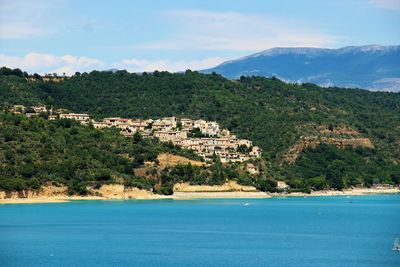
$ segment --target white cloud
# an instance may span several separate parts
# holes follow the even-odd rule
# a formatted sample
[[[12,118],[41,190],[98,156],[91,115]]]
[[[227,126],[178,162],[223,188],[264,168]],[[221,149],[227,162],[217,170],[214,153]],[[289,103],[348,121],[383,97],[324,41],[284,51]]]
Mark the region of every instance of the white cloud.
[[[77,71],[83,72],[86,71],[90,71],[94,69],[100,69],[104,67],[104,63],[97,59],[85,57],[79,57],[70,55],[58,56],[47,54],[29,53],[22,57],[14,56],[9,56],[4,54],[0,54],[0,66],[5,66],[11,68],[19,68],[30,73],[36,72],[41,74],[48,73],[53,73],[55,72],[59,74],[65,73],[69,76]]]
[[[374,5],[381,8],[397,11],[400,11],[400,0],[371,0],[370,2]]]
[[[178,34],[173,35],[169,38],[159,41],[137,44],[131,47],[138,49],[178,49],[216,50],[251,51],[261,50],[277,46],[301,46],[324,47],[335,46],[339,40],[344,39],[343,37],[328,35],[322,33],[317,29],[302,21],[279,18],[267,15],[247,14],[232,12],[215,12],[203,10],[175,10],[162,13],[168,21],[173,21],[179,28]]]
[[[149,72],[157,70],[162,71],[168,71],[172,72],[183,71],[188,69],[195,70],[199,70],[213,67],[223,62],[225,59],[218,57],[211,57],[206,59],[198,60],[180,61],[162,60],[158,60],[134,59],[127,59],[117,63],[113,64],[113,67],[119,69],[125,69],[131,72],[142,72],[144,71]]]
[[[121,60],[121,61],[109,64],[105,63],[98,59],[81,56],[81,57],[70,55],[57,56],[51,54],[29,53],[22,57],[0,54],[0,67],[5,66],[11,68],[18,68],[29,73],[37,73],[41,74],[48,73],[56,73],[60,74],[65,73],[69,75],[73,74],[78,71],[81,72],[89,72],[93,70],[102,70],[114,68],[121,69],[125,69],[131,72],[151,72],[157,70],[162,71],[166,70],[172,72],[183,71],[188,69],[197,70],[213,67],[223,62],[225,59],[218,57],[212,57],[199,60],[176,61],[166,60],[128,59]]]

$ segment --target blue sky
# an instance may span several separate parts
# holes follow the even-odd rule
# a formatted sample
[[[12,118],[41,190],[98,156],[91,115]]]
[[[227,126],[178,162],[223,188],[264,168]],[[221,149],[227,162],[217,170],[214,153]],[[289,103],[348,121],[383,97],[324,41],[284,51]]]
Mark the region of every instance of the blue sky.
[[[223,61],[236,58],[277,46],[291,47],[300,46],[337,48],[342,46],[375,44],[388,45],[400,45],[400,0],[228,0],[154,0],[150,1],[96,0],[0,0],[0,65],[20,68],[30,72],[54,72],[71,74],[77,71],[103,70],[112,68],[127,69],[131,71],[144,71],[161,70],[178,71],[188,69],[201,69],[215,66]]]

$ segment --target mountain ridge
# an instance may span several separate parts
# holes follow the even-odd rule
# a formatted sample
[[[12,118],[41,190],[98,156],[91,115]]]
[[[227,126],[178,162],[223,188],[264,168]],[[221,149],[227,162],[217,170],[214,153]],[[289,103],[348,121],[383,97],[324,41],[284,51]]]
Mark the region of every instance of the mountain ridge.
[[[275,76],[287,82],[292,82],[301,83],[308,82],[315,83],[321,86],[334,86],[354,88],[361,88],[376,91],[389,91],[396,92],[400,91],[400,63],[400,45],[383,46],[379,45],[366,45],[364,46],[349,46],[336,49],[326,48],[302,47],[276,47],[236,59],[224,62],[213,68],[200,71],[206,73],[216,72],[230,79],[236,79],[242,76],[264,76],[268,77]]]

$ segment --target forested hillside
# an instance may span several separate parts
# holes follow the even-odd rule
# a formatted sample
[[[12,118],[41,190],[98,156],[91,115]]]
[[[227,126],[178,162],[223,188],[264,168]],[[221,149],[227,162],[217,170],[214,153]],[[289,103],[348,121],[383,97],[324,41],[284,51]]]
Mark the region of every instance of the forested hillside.
[[[194,184],[222,184],[228,179],[235,180],[242,184],[253,185],[262,190],[273,189],[273,187],[266,188],[267,177],[252,177],[245,173],[239,173],[235,166],[224,166],[218,161],[208,167],[194,166],[189,165],[185,166],[178,165],[173,167],[161,169],[157,157],[161,153],[167,153],[184,156],[188,158],[199,159],[192,151],[184,150],[169,143],[161,143],[154,139],[142,139],[139,133],[131,138],[122,137],[117,129],[98,130],[90,126],[83,126],[73,120],[63,119],[50,121],[40,117],[28,118],[21,115],[0,112],[0,190],[11,191],[29,189],[39,189],[41,185],[50,183],[68,186],[70,194],[77,194],[86,195],[88,186],[98,188],[104,184],[123,184],[127,187],[136,187],[149,190],[163,194],[171,194],[173,185],[179,182],[190,182]],[[147,161],[146,172],[141,175],[136,174],[137,170],[143,169]]]
[[[322,88],[312,84],[288,84],[274,78],[250,77],[243,77],[238,80],[228,80],[216,74],[205,75],[190,71],[174,74],[163,72],[155,72],[151,74],[132,74],[125,71],[107,72],[76,73],[72,78],[56,82],[43,82],[40,77],[27,79],[25,73],[2,70],[0,77],[0,102],[4,107],[16,104],[44,104],[77,112],[86,112],[95,117],[117,116],[143,118],[154,118],[164,116],[199,118],[215,120],[241,138],[249,139],[264,149],[264,158],[267,163],[267,175],[274,179],[285,179],[298,187],[308,187],[306,180],[322,177],[324,187],[332,185],[328,180],[334,176],[340,178],[344,186],[385,182],[394,183],[399,180],[400,146],[400,94],[390,93],[379,93],[357,90],[334,88]],[[321,145],[304,149],[293,164],[285,163],[285,155],[303,136],[319,136],[321,126],[331,130],[338,128],[351,128],[361,137],[370,139],[375,148],[339,148],[332,145]],[[340,133],[334,138],[340,138]]]

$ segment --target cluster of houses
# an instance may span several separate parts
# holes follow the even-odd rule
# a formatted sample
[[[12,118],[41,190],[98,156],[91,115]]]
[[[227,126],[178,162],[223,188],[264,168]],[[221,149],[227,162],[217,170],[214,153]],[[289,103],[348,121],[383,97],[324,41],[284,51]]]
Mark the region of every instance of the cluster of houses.
[[[54,120],[58,118],[59,115],[67,111],[64,109],[57,109],[49,108],[49,109],[45,106],[33,106],[27,107],[23,105],[15,105],[9,110],[15,114],[23,114],[28,117],[41,116],[39,115],[44,114],[49,117],[47,118],[50,120]]]
[[[218,123],[201,120],[194,120],[186,118],[178,119],[175,117],[167,117],[155,120],[150,119],[146,120],[119,118],[104,118],[102,122],[93,121],[93,126],[97,128],[114,127],[120,128],[123,135],[130,136],[138,132],[144,137],[156,137],[163,142],[169,142],[187,149],[191,149],[206,160],[211,160],[214,156],[218,156],[222,163],[233,162],[243,162],[253,158],[260,158],[262,150],[258,147],[253,145],[251,141],[244,139],[240,139],[233,135],[226,129],[221,129]],[[82,114],[76,114],[77,117]]]
[[[198,120],[194,120],[187,118],[166,117],[154,120],[150,119],[144,120],[115,117],[105,118],[101,121],[96,121],[90,118],[88,114],[64,113],[61,111],[57,116],[53,110],[49,111],[44,107],[32,107],[30,108],[39,112],[49,112],[49,119],[55,119],[56,117],[76,120],[83,124],[87,124],[91,123],[95,128],[102,128],[115,127],[121,129],[121,134],[128,137],[133,135],[138,132],[145,138],[154,137],[158,138],[161,142],[170,142],[181,147],[192,150],[206,161],[212,160],[215,156],[219,157],[222,163],[233,162],[244,162],[253,158],[260,158],[262,152],[261,148],[254,146],[251,141],[244,139],[240,139],[225,129],[221,129],[218,123],[212,121]],[[14,112],[22,109],[21,105],[14,106]]]

